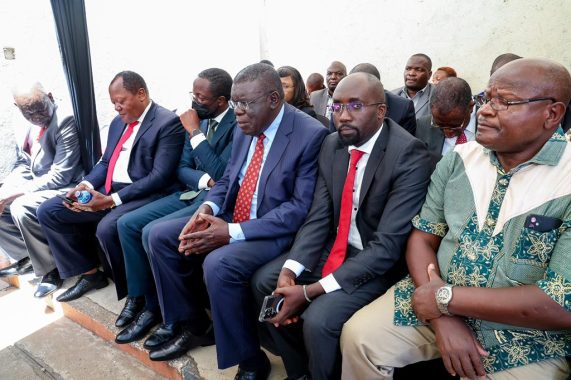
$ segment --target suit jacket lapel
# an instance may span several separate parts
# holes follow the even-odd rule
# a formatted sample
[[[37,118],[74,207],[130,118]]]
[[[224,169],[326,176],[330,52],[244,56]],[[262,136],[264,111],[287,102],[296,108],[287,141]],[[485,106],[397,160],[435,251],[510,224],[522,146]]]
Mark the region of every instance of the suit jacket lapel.
[[[212,147],[216,146],[216,145],[221,138],[232,125],[233,125],[232,120],[234,117],[234,113],[232,109],[229,109],[225,116],[223,117],[218,126],[212,138],[212,140],[210,143]]]
[[[258,188],[257,204],[259,209],[259,207],[262,201],[266,184],[271,173],[279,162],[289,143],[289,135],[293,129],[293,119],[294,115],[292,110],[290,110],[288,105],[286,104],[283,117],[281,122],[277,129],[274,141],[273,141],[269,152],[263,167]]]
[[[335,151],[332,166],[332,197],[334,205],[334,214],[338,218],[341,202],[342,194],[348,171],[349,157],[348,148],[340,143]]]
[[[376,172],[384,156],[388,141],[390,132],[390,128],[391,121],[386,119],[385,118],[385,123],[379,136],[368,159],[363,178],[359,198],[359,207],[360,207],[373,181]]]

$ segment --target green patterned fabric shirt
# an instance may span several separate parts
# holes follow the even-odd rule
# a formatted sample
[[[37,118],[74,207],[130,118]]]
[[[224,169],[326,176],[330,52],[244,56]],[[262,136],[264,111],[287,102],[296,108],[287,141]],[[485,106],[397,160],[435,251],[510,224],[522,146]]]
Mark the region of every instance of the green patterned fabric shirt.
[[[442,237],[437,256],[440,271],[444,281],[459,286],[500,288],[534,284],[565,309],[571,312],[571,146],[560,128],[532,159],[505,173],[494,153],[474,142],[461,145],[443,157],[432,176],[426,200],[419,215],[413,220],[414,228]],[[571,355],[571,331],[544,331],[467,318],[467,323],[490,355],[483,360],[486,371],[490,373],[543,360]],[[408,277],[396,284],[394,324],[403,326],[420,325],[411,307],[411,298],[414,287],[412,279]]]

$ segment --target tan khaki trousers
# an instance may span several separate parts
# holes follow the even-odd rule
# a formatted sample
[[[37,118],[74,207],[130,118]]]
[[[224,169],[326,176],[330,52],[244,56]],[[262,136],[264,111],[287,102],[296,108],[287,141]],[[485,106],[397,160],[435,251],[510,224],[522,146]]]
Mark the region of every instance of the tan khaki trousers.
[[[397,326],[393,325],[394,303],[394,286],[382,296],[357,312],[344,325],[341,337],[342,367],[342,380],[371,379],[392,379],[394,368],[399,368],[414,363],[441,357],[435,342],[435,334],[430,328],[423,326],[416,327],[408,326]],[[569,366],[564,357],[535,363],[487,375],[487,379],[500,380],[509,380],[566,379],[569,374]]]

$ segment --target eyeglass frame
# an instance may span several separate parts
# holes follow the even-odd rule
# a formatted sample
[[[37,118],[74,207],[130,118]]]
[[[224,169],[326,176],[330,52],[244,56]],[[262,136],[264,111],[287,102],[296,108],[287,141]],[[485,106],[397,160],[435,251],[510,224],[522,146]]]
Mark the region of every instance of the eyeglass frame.
[[[349,113],[356,112],[361,112],[363,108],[370,106],[377,105],[382,105],[387,103],[385,102],[378,102],[374,103],[366,104],[360,101],[352,101],[354,102],[344,103],[331,103],[333,104],[327,106],[327,109],[333,114],[342,114],[344,109],[348,111]],[[352,105],[356,104],[360,104],[362,108],[354,109]],[[338,111],[336,111],[332,108],[335,106],[339,106],[340,107]]]
[[[253,104],[260,99],[265,96],[268,96],[275,92],[275,90],[271,90],[273,91],[267,92],[251,100],[247,101],[235,101],[231,99],[228,102],[230,108],[235,109],[239,109],[243,111],[247,111],[250,107],[250,104]]]
[[[490,107],[496,111],[503,111],[508,109],[512,105],[528,104],[529,103],[548,100],[554,103],[558,101],[554,97],[543,97],[515,100],[510,101],[499,96],[497,96],[490,98],[484,95],[474,95],[474,100],[480,108],[486,104],[490,103]],[[497,99],[505,104],[505,108],[498,109],[498,104],[493,102],[493,99]]]
[[[218,99],[218,97],[203,97],[200,99],[196,97],[193,91],[189,91],[189,96],[190,94],[191,99],[197,102],[202,104],[205,101],[210,101]]]

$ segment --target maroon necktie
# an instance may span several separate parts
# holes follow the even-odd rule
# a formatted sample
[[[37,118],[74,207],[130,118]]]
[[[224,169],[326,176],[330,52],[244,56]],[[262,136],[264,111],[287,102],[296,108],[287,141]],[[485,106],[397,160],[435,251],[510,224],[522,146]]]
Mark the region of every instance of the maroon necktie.
[[[111,157],[109,162],[105,184],[105,189],[107,194],[109,194],[111,190],[114,169],[117,161],[119,157],[121,151],[124,144],[129,138],[133,134],[134,127],[140,122],[136,121],[129,124],[126,130],[121,137],[114,150]]]
[[[455,145],[459,145],[462,144],[467,143],[467,138],[463,130],[462,133],[462,134],[458,136],[456,141]]]
[[[365,152],[354,149],[351,153],[351,158],[350,165],[342,193],[340,213],[336,239],[322,271],[322,276],[325,277],[335,271],[344,262],[346,255],[351,219],[353,204],[354,181],[355,179],[357,164]]]
[[[259,175],[263,159],[264,149],[263,141],[266,135],[262,134],[258,136],[258,138],[253,155],[247,169],[238,193],[234,210],[233,219],[233,223],[240,223],[250,219],[250,213],[253,195],[256,189]]]

